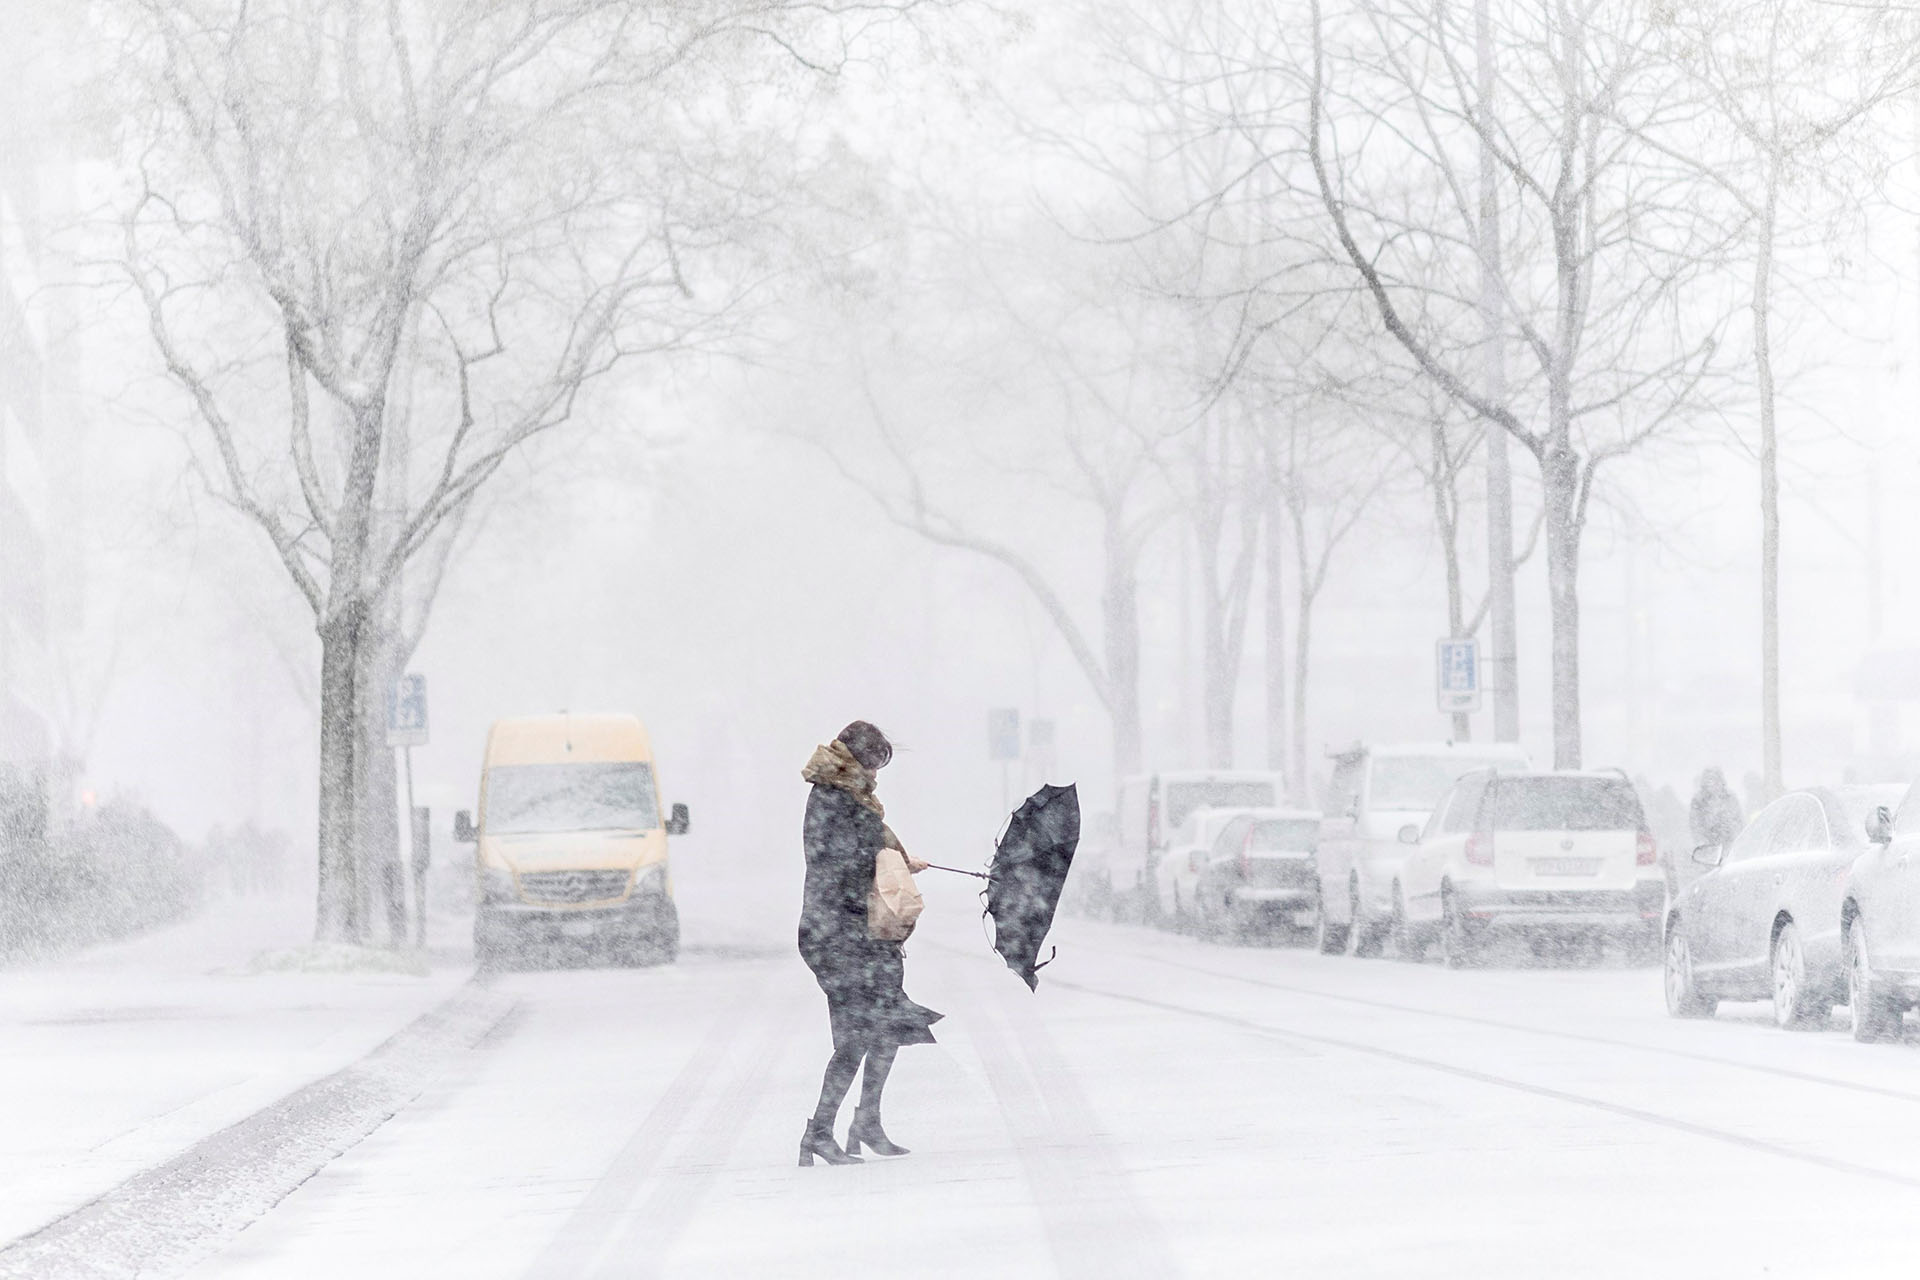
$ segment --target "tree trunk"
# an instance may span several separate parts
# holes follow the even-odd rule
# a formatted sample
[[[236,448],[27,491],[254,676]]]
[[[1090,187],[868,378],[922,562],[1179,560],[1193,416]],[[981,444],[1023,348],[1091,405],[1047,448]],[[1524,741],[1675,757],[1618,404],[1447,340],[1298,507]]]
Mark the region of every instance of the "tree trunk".
[[[1430,428],[1433,465],[1433,494],[1437,529],[1440,533],[1447,592],[1448,636],[1455,639],[1464,638],[1464,607],[1461,569],[1458,542],[1458,509],[1449,501],[1456,481],[1451,455],[1448,450],[1443,418],[1436,418]],[[1470,742],[1471,733],[1470,718],[1466,712],[1453,712],[1452,717],[1452,735],[1455,742]]]
[[[1759,399],[1760,437],[1760,501],[1762,521],[1761,610],[1763,772],[1764,800],[1778,796],[1784,788],[1780,687],[1778,583],[1780,528],[1774,381],[1770,345],[1770,281],[1777,202],[1778,164],[1770,159],[1766,199],[1760,228],[1752,289],[1753,343]]]
[[[1283,774],[1288,767],[1287,696],[1287,653],[1285,636],[1284,535],[1284,514],[1277,479],[1270,475],[1266,487],[1264,518],[1267,536],[1265,551],[1265,655],[1266,757],[1268,769]]]
[[[1310,803],[1308,791],[1308,762],[1307,699],[1313,593],[1303,567],[1296,597],[1296,630],[1294,651],[1292,736],[1294,745],[1292,774],[1288,784],[1289,803],[1297,807],[1307,807]]]
[[[1137,556],[1118,512],[1108,511],[1104,524],[1105,586],[1102,599],[1107,683],[1107,702],[1110,719],[1114,774],[1117,780],[1139,772],[1142,762],[1142,738],[1140,696],[1140,644],[1138,606]]]
[[[386,739],[388,693],[399,673],[400,645],[392,603],[385,602],[374,611],[379,621],[365,626],[360,647],[358,721],[361,738],[356,762],[358,846],[370,902],[368,925],[370,933],[375,921],[384,920],[387,945],[403,947],[409,939],[400,840],[398,782],[394,753]]]
[[[1569,446],[1563,443],[1552,445],[1542,461],[1551,627],[1551,662],[1554,768],[1575,769],[1581,768],[1581,716],[1580,705],[1578,563],[1580,536],[1579,485],[1580,469],[1578,459]]]
[[[356,706],[360,610],[351,606],[322,629],[318,842],[318,889],[316,909],[316,941],[358,943],[365,939],[366,920],[356,847],[355,778],[360,736]]]
[[[1203,694],[1204,732],[1208,767],[1227,770],[1233,766],[1233,707],[1238,671],[1230,669],[1230,646],[1226,632],[1225,608],[1220,598],[1217,567],[1210,565],[1203,577],[1206,587],[1203,609]]]
[[[1493,704],[1495,741],[1519,741],[1517,631],[1514,583],[1511,480],[1505,432],[1490,423],[1486,435],[1490,645],[1484,661],[1487,688]],[[1491,141],[1483,132],[1479,155],[1479,297],[1484,343],[1484,394],[1489,402],[1502,405],[1506,397],[1503,296],[1501,291],[1502,255],[1498,169]],[[1476,0],[1475,14],[1477,99],[1483,130],[1491,131],[1497,79],[1489,0]]]

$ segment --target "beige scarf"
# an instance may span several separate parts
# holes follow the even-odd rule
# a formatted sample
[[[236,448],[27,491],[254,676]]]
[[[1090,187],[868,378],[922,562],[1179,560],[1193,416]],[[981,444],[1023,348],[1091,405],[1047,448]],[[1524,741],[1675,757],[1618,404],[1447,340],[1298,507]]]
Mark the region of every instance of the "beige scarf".
[[[802,778],[811,784],[831,786],[849,793],[863,806],[884,819],[885,809],[874,793],[877,781],[875,773],[860,763],[845,744],[837,740],[817,747],[802,771]],[[883,823],[884,847],[905,851],[896,835]]]

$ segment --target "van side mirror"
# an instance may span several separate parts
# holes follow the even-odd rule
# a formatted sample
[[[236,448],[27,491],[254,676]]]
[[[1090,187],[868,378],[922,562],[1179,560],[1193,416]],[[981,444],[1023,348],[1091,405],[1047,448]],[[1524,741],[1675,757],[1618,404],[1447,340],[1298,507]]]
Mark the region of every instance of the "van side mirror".
[[[1892,814],[1886,805],[1875,807],[1865,820],[1865,829],[1869,842],[1875,844],[1886,844],[1890,842],[1892,834]]]
[[[1417,845],[1420,841],[1420,827],[1414,824],[1405,824],[1398,830],[1398,839],[1400,843],[1408,845]]]
[[[1707,868],[1714,868],[1720,865],[1724,857],[1725,850],[1723,846],[1715,844],[1697,846],[1692,852],[1692,861]]]
[[[665,830],[668,835],[685,835],[690,827],[690,814],[687,804],[677,803],[671,806],[670,813],[665,824]]]
[[[471,811],[461,810],[454,814],[453,839],[458,843],[469,844],[476,843],[478,838],[472,820]]]

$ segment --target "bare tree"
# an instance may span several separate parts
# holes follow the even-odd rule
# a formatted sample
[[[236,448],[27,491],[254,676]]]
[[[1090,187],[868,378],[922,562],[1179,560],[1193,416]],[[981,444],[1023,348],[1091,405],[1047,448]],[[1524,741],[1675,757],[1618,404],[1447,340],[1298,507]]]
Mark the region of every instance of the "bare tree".
[[[904,5],[717,0],[686,4],[543,0],[475,7],[354,0],[127,0],[128,128],[135,183],[121,227],[125,269],[143,306],[154,345],[201,427],[199,463],[208,489],[260,529],[311,611],[320,640],[319,938],[356,941],[367,936],[368,883],[358,852],[372,713],[388,663],[368,660],[405,567],[442,556],[462,514],[515,454],[596,408],[592,389],[618,364],[721,338],[770,265],[762,229],[775,224],[807,148],[794,140],[792,98],[843,61],[860,29]],[[381,489],[402,451],[414,467],[384,505]],[[408,400],[409,448],[392,448],[396,402]]]
[[[1739,247],[1748,268],[1751,370],[1756,398],[1761,521],[1762,786],[1769,797],[1784,787],[1780,697],[1779,606],[1780,523],[1774,301],[1777,291],[1796,282],[1782,279],[1781,249],[1807,250],[1832,241],[1836,215],[1857,207],[1866,191],[1877,190],[1882,162],[1865,129],[1877,112],[1912,88],[1920,68],[1920,45],[1910,8],[1886,4],[1838,5],[1798,0],[1718,0],[1664,10],[1660,20],[1674,64],[1688,72],[1713,124],[1689,139],[1649,139],[1733,204],[1744,232]]]
[[[1673,91],[1675,77],[1636,12],[1591,0],[1559,0],[1544,8],[1502,8],[1492,17],[1490,37],[1498,46],[1498,110],[1481,110],[1471,15],[1440,1],[1412,6],[1357,5],[1331,25],[1312,0],[1306,160],[1333,236],[1391,337],[1441,390],[1526,449],[1540,471],[1551,612],[1555,767],[1579,767],[1581,756],[1578,577],[1580,544],[1598,469],[1688,419],[1726,323],[1701,294],[1680,305],[1684,287],[1718,267],[1729,232],[1694,200],[1692,175],[1645,138],[1687,135],[1699,118]],[[1464,370],[1485,315],[1477,296],[1481,268],[1496,260],[1496,246],[1485,242],[1477,176],[1483,148],[1492,155],[1503,186],[1497,261],[1504,343],[1531,357],[1531,371],[1496,401]],[[1398,267],[1404,253],[1451,264],[1451,289]],[[1426,337],[1408,319],[1410,307],[1423,310],[1434,325]]]

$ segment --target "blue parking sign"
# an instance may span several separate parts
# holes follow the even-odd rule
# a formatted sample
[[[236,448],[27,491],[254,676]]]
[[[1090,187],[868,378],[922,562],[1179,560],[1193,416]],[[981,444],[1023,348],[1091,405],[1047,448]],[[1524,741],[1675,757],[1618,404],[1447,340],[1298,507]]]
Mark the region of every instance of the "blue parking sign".
[[[387,707],[387,741],[389,746],[425,745],[428,740],[428,711],[426,681],[424,675],[409,673],[399,678],[388,690]]]
[[[1437,698],[1439,710],[1444,713],[1464,713],[1480,710],[1481,694],[1476,640],[1469,638],[1449,638],[1437,642]]]

